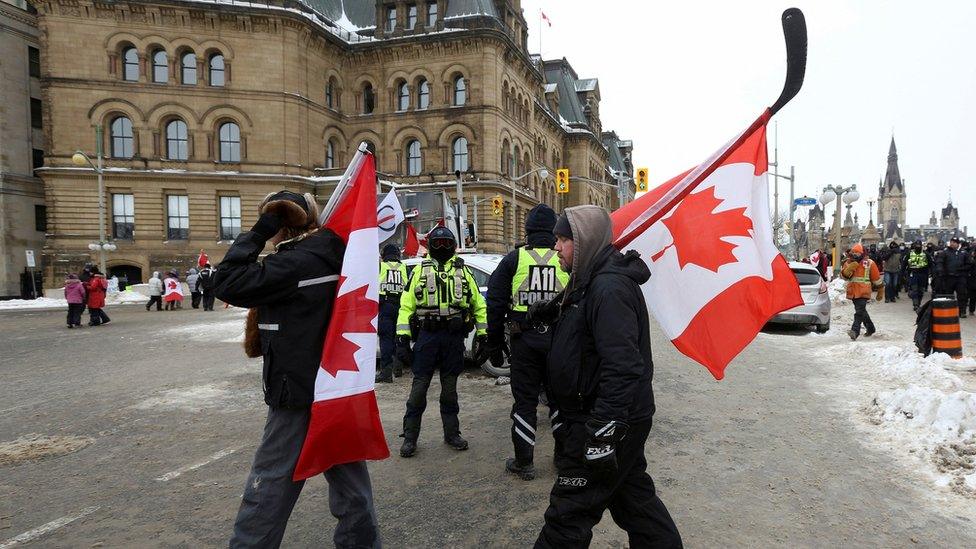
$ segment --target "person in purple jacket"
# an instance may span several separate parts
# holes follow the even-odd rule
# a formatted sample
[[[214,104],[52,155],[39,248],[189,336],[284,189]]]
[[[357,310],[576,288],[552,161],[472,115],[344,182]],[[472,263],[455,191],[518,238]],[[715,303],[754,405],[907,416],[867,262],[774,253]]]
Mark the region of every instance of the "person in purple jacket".
[[[77,275],[73,274],[69,274],[65,282],[64,291],[65,298],[68,304],[67,321],[68,328],[73,328],[76,326],[81,326],[81,315],[85,308],[86,292],[83,284]]]

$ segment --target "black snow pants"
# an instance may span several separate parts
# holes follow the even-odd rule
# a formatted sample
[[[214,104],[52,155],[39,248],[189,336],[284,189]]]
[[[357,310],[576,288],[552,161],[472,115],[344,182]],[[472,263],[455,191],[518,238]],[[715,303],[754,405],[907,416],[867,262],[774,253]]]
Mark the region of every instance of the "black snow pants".
[[[860,334],[861,325],[863,324],[867,333],[874,333],[876,330],[875,326],[867,311],[867,306],[868,298],[854,298],[853,300],[855,311],[852,329],[855,333]]]
[[[203,292],[202,298],[202,304],[205,311],[213,311],[214,304],[215,300],[215,295],[212,290]]]
[[[964,315],[966,310],[968,293],[967,288],[968,281],[966,276],[946,276],[943,280],[942,292],[947,295],[955,295],[958,304],[960,315]]]
[[[585,466],[583,457],[585,444],[588,437],[584,423],[564,419],[564,425],[554,435],[563,442],[556,450],[557,477],[550,495],[550,504],[545,514],[545,524],[535,544],[536,548],[566,548],[589,547],[594,526],[599,523],[605,511],[609,510],[615,523],[628,533],[630,548],[682,548],[681,537],[666,507],[657,495],[653,481],[646,471],[647,464],[644,453],[645,444],[651,428],[651,420],[630,425],[629,433],[617,446],[618,470],[614,473],[599,473],[591,471]]]
[[[81,316],[85,308],[85,304],[81,303],[72,303],[68,304],[67,321],[67,326],[81,326]]]
[[[413,375],[411,390],[407,401],[403,424],[403,437],[408,440],[417,441],[421,427],[422,417],[427,405],[427,394],[435,370],[439,370],[441,387],[439,402],[445,440],[460,433],[459,415],[459,405],[457,389],[458,378],[464,368],[464,356],[465,334],[458,332],[421,330],[413,349],[414,358],[411,367]]]
[[[154,303],[158,312],[162,309],[162,295],[154,295],[150,297],[149,301],[146,305],[146,310],[149,311]]]
[[[513,442],[516,460],[521,466],[533,463],[536,439],[537,413],[539,397],[544,385],[547,357],[550,341],[549,334],[541,334],[536,330],[530,330],[512,335],[510,343],[511,347],[510,365],[511,388],[514,399],[511,413],[512,425],[511,437]],[[550,419],[553,424],[558,424],[558,413],[551,410]]]

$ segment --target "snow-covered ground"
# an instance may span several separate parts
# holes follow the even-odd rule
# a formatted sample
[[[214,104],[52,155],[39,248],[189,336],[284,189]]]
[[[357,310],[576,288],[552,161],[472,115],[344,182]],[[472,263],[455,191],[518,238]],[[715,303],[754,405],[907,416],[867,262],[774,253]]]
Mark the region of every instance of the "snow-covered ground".
[[[244,308],[234,308],[232,318],[228,319],[225,314],[220,316],[221,320],[212,321],[210,315],[202,315],[191,323],[187,323],[165,329],[168,334],[183,336],[195,341],[210,342],[243,343],[246,318],[248,310]]]
[[[36,309],[67,308],[67,301],[63,298],[59,298],[41,297],[33,300],[25,300],[17,299],[0,301],[0,310],[15,309]],[[106,305],[141,303],[143,304],[147,301],[147,297],[141,293],[130,290],[120,292],[108,293],[106,296]]]
[[[878,329],[877,334],[851,341],[846,333],[853,319],[853,306],[843,295],[843,281],[834,280],[828,285],[833,305],[831,330],[826,334],[803,339],[817,342],[814,353],[832,367],[826,378],[817,381],[819,391],[832,395],[848,410],[854,423],[866,434],[863,442],[875,448],[880,448],[928,479],[937,492],[950,492],[968,498],[976,498],[976,359],[969,356],[956,360],[942,353],[924,357],[918,353],[913,342],[915,316],[904,294],[899,302],[891,304],[870,302],[869,311]],[[962,319],[964,352],[974,353],[976,321]]]

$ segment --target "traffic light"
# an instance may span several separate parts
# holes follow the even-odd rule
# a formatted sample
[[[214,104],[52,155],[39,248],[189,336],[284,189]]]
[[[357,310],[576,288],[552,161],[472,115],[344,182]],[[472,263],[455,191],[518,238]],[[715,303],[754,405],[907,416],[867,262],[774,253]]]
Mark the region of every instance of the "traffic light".
[[[556,192],[562,194],[569,193],[569,169],[564,168],[556,169]]]
[[[636,192],[640,193],[648,191],[648,168],[644,167],[638,169],[636,175]]]
[[[504,199],[499,195],[497,195],[492,198],[492,215],[497,216],[502,216],[504,212]]]

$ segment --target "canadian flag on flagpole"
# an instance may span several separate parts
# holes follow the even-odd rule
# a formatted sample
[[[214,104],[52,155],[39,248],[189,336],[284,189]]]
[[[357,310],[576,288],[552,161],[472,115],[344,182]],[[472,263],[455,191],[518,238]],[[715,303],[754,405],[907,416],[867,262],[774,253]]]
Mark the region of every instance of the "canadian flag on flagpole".
[[[416,231],[411,223],[406,223],[406,236],[404,250],[404,254],[408,257],[416,257],[419,251],[420,243]]]
[[[733,148],[727,145],[709,160],[728,154],[705,178],[702,169],[708,162],[649,191],[645,195],[613,213],[614,232],[617,248],[638,250],[651,269],[651,278],[643,287],[648,307],[667,335],[681,352],[705,366],[716,379],[723,379],[726,365],[750,342],[772,315],[803,303],[795,276],[774,245],[769,215],[765,127],[764,123]],[[661,215],[662,206],[671,197],[674,207]]]
[[[678,350],[706,367],[716,379],[723,379],[726,366],[753,340],[763,326],[773,315],[804,303],[794,274],[774,245],[768,199],[766,127],[770,118],[799,92],[804,78],[807,46],[805,20],[801,11],[792,7],[783,12],[782,20],[787,49],[787,79],[780,97],[744,131],[701,164],[655,188],[613,213],[614,245],[622,251],[636,249],[648,264],[652,275],[642,287],[649,309]]]
[[[326,228],[333,230],[346,244],[339,282],[331,319],[328,325],[320,366],[316,377],[314,399],[308,431],[294,474],[294,480],[303,480],[327,470],[334,465],[365,460],[380,460],[390,456],[374,392],[379,265],[375,255],[379,245],[376,203],[376,179],[374,157],[361,147],[340,182],[320,218]]]
[[[551,21],[545,13],[540,9],[541,19],[545,21],[551,29],[552,24]]]

